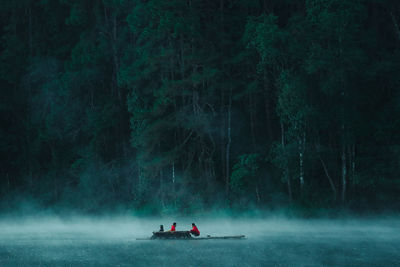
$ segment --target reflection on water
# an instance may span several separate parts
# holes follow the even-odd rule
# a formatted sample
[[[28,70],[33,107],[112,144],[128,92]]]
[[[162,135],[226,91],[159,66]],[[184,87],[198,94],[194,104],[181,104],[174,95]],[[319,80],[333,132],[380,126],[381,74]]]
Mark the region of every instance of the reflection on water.
[[[400,220],[360,220],[332,221],[312,220],[306,221],[272,220],[212,220],[200,219],[196,221],[202,235],[222,235],[245,234],[248,238],[244,240],[203,240],[199,241],[185,240],[136,240],[136,238],[147,237],[162,224],[167,228],[176,218],[164,219],[157,220],[106,219],[75,219],[67,221],[53,219],[29,220],[3,220],[0,224],[0,266],[180,266],[338,266],[400,266]],[[186,230],[190,228],[191,220],[178,220],[177,230]]]

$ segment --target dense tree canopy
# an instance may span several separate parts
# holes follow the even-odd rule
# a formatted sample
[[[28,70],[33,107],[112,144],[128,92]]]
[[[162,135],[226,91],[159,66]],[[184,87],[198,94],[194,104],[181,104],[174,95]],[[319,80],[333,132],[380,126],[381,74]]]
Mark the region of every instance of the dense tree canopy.
[[[251,207],[267,208],[292,205],[312,208],[345,207],[360,210],[375,208],[399,209],[400,170],[400,2],[393,0],[245,0],[59,0],[55,1],[3,0],[0,5],[1,44],[0,49],[0,121],[0,196],[3,209],[8,209],[20,198],[36,199],[43,207],[64,207],[86,211],[111,210],[119,207],[148,212],[194,212],[220,207],[247,209]]]

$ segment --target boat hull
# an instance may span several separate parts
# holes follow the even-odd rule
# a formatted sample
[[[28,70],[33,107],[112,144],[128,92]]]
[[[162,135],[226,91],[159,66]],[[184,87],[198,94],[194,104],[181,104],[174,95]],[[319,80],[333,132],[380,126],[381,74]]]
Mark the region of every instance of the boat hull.
[[[165,232],[153,232],[153,236],[149,238],[139,238],[136,240],[158,240],[156,239],[162,240],[169,239],[190,240],[196,240],[227,239],[245,239],[245,235],[225,236],[212,236],[208,235],[205,237],[192,237],[190,233],[190,231],[178,231],[172,232],[169,231]]]
[[[152,235],[151,239],[189,239],[193,238],[190,233],[189,231],[176,231],[170,232],[172,231],[168,231],[164,232],[153,232],[153,237]]]

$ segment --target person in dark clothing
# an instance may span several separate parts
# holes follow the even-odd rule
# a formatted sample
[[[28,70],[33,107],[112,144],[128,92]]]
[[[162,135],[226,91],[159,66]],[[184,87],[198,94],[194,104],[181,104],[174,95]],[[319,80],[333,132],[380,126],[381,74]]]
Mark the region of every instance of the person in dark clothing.
[[[196,225],[194,224],[196,223],[192,223],[192,230],[190,230],[190,233],[195,236],[199,236],[200,234],[200,233]]]
[[[175,221],[171,227],[170,231],[172,232],[176,231],[176,223]]]
[[[160,225],[160,229],[159,232],[164,232],[164,228],[163,225]]]

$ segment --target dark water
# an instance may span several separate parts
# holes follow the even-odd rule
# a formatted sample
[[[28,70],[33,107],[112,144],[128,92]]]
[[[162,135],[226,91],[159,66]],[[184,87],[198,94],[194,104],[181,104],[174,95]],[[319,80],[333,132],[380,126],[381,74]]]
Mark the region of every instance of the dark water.
[[[202,234],[221,235],[246,234],[247,240],[136,240],[136,238],[150,236],[151,229],[156,230],[159,222],[138,220],[112,220],[102,221],[84,220],[69,222],[57,220],[36,220],[20,222],[6,221],[0,224],[0,266],[400,266],[400,220],[328,221],[301,221],[267,220],[232,221],[228,220],[201,220],[197,222]],[[189,221],[178,224],[178,230],[184,230],[184,226],[190,226]]]

